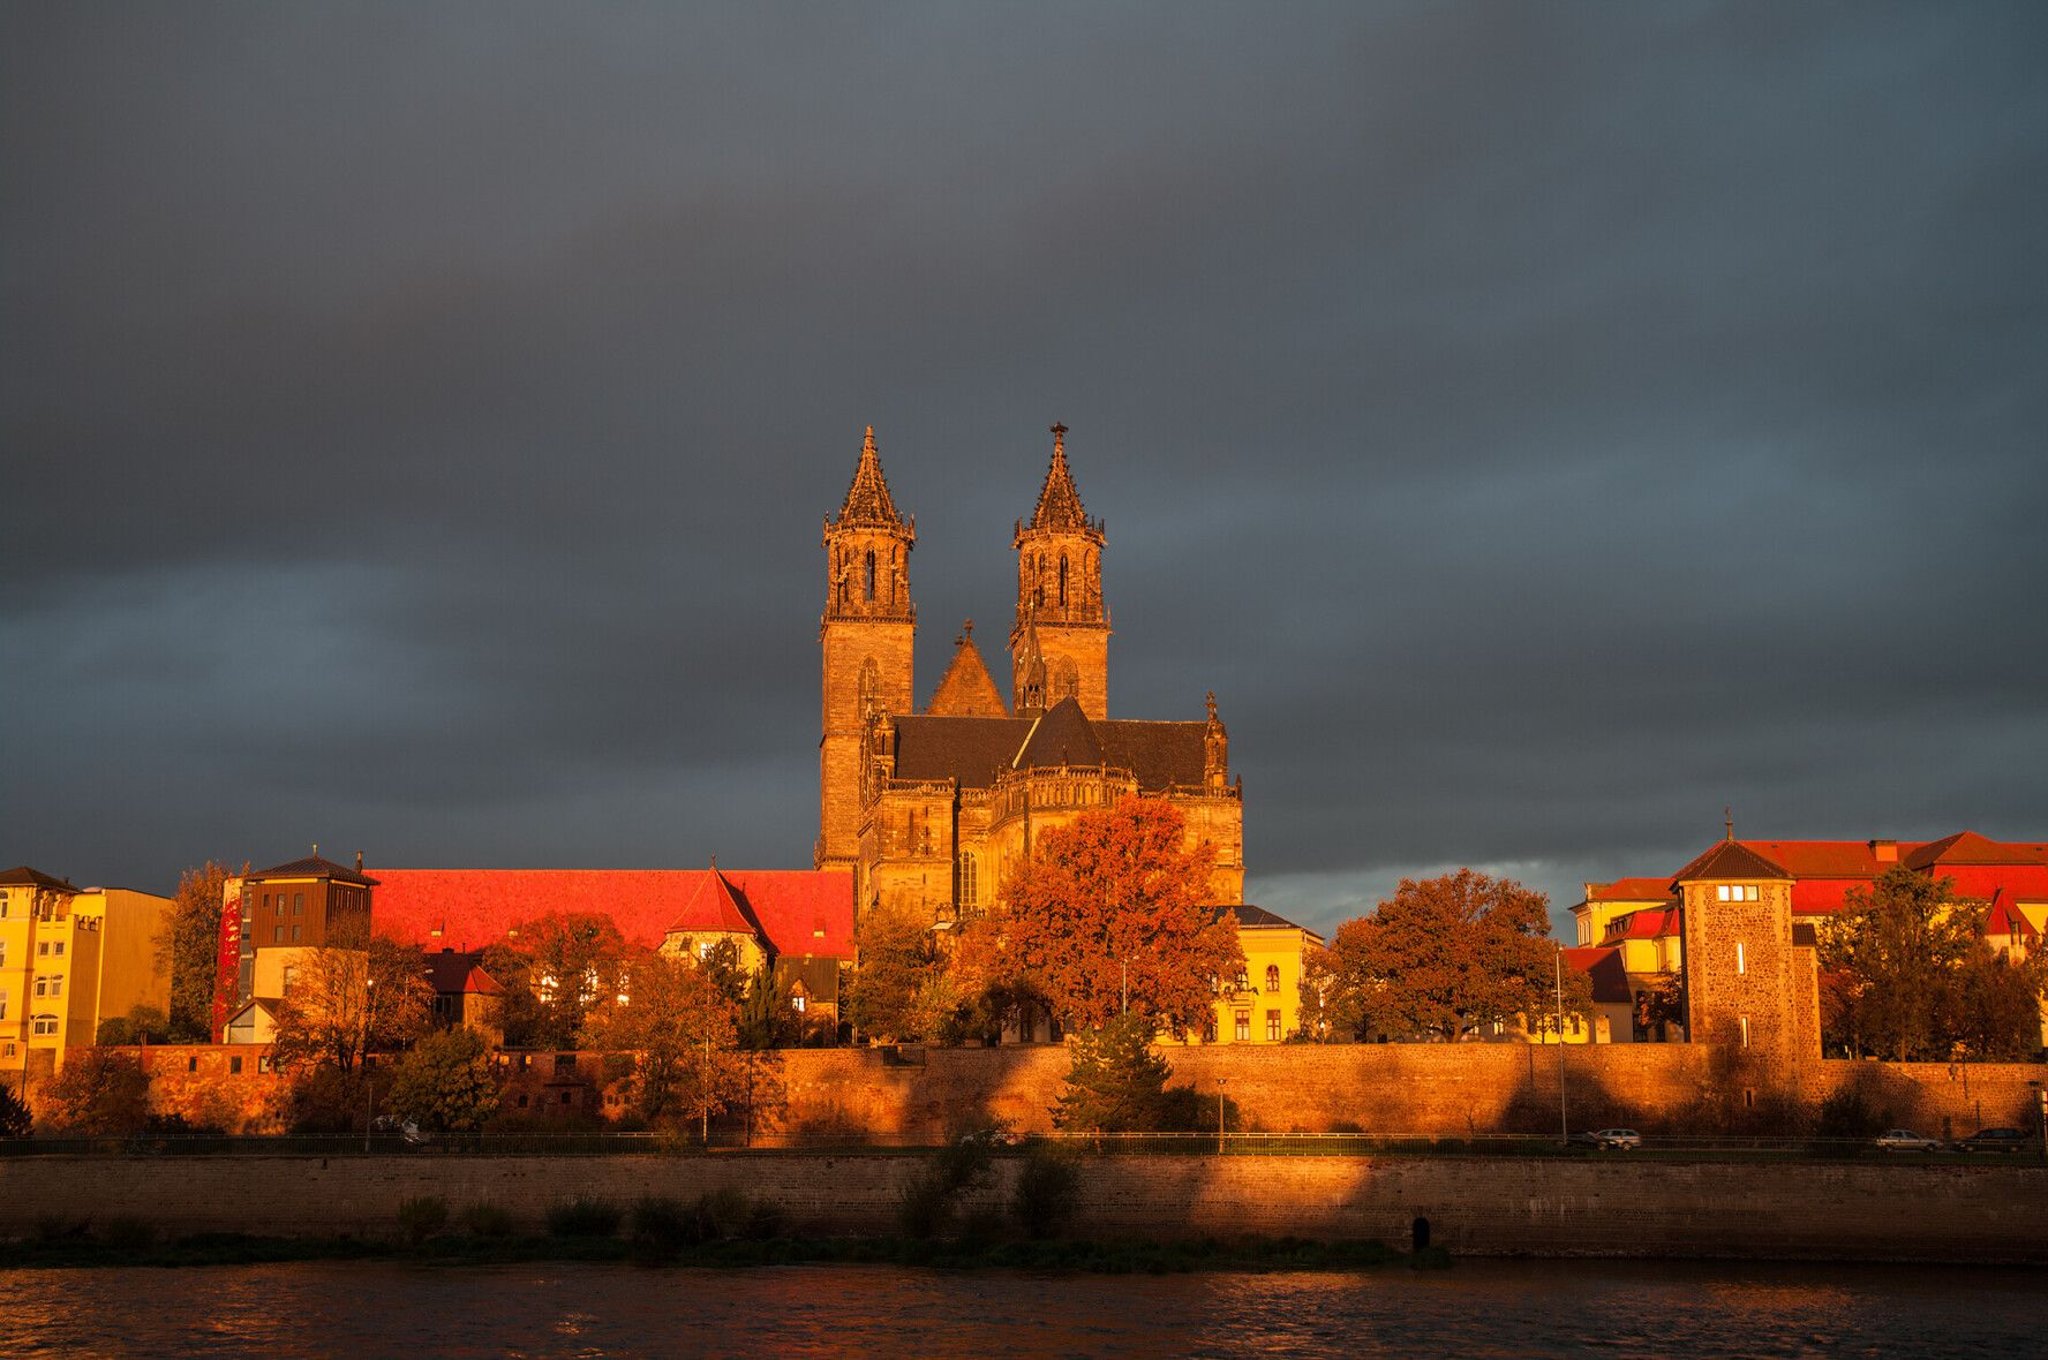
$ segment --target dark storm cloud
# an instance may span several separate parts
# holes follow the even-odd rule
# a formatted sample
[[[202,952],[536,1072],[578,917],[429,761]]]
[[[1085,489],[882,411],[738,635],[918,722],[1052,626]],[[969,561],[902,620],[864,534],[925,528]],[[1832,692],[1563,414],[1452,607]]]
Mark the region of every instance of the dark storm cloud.
[[[1786,835],[2042,834],[2048,399],[2048,106],[2037,8],[1395,6],[1024,9],[555,7],[22,9],[0,17],[0,447],[5,449],[6,854],[56,872],[160,886],[199,856],[282,858],[315,837],[389,863],[806,864],[815,827],[817,521],[842,495],[864,423],[876,423],[897,501],[920,518],[921,694],[968,613],[999,672],[1011,581],[1007,528],[1036,494],[1051,419],[1064,419],[1088,508],[1109,521],[1117,712],[1190,717],[1216,688],[1247,785],[1252,894],[1325,922],[1404,873],[1479,862],[1568,894],[1579,878],[1674,868],[1735,804],[1744,827]]]

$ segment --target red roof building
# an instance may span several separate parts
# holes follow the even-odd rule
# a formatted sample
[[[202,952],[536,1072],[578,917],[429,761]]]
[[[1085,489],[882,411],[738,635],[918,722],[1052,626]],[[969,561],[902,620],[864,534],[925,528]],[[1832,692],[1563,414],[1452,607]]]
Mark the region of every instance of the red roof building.
[[[378,869],[374,925],[375,933],[428,949],[479,950],[504,939],[521,924],[551,913],[589,913],[609,917],[629,943],[657,949],[672,932],[758,932],[769,952],[779,956],[853,958],[853,908],[850,876],[825,870],[742,870]]]

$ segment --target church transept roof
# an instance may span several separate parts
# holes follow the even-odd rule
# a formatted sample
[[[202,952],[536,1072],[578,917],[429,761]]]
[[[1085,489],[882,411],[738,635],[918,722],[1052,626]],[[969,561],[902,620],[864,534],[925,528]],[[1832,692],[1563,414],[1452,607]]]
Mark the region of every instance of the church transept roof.
[[[973,638],[973,623],[969,619],[956,639],[954,656],[931,701],[926,713],[935,716],[998,718],[1006,716],[1006,709],[1000,693]]]

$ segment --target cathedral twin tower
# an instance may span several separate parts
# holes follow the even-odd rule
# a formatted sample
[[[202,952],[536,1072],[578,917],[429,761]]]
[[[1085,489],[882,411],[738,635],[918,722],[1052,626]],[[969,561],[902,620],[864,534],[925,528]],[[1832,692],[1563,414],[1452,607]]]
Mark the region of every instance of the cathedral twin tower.
[[[916,618],[907,563],[916,541],[915,519],[898,513],[884,476],[871,426],[840,513],[823,524],[828,591],[820,629],[822,660],[821,814],[815,864],[854,872],[857,910],[893,908],[936,922],[985,910],[1001,873],[1029,850],[1033,833],[1130,792],[1161,796],[1185,805],[1191,838],[1207,839],[1216,850],[1218,902],[1241,900],[1241,792],[1227,780],[1227,736],[1211,702],[1206,722],[1131,722],[1107,718],[1107,657],[1110,623],[1102,588],[1103,523],[1087,517],[1067,463],[1064,426],[1054,424],[1052,457],[1035,508],[1012,529],[1018,560],[1017,598],[1010,638],[1011,703],[1005,704],[967,626],[956,640],[954,658],[925,711],[915,708],[913,661]]]

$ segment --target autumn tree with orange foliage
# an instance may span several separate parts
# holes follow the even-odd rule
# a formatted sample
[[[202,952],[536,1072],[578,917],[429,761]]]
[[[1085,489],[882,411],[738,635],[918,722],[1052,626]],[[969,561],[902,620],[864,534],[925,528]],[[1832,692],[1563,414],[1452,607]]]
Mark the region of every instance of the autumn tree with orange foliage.
[[[1183,814],[1163,800],[1125,797],[1112,808],[1085,812],[1070,825],[1039,834],[1032,857],[1017,868],[999,890],[1000,911],[969,928],[959,960],[981,986],[1037,994],[1068,1026],[1099,1027],[1123,1012],[1127,975],[1129,1010],[1177,1032],[1200,1025],[1213,1014],[1215,978],[1236,976],[1244,964],[1233,922],[1219,919],[1209,893],[1212,853],[1208,845],[1187,846]]]
[[[1494,1025],[1512,1026],[1520,1015],[1533,1031],[1550,1019],[1556,1002],[1557,967],[1556,944],[1549,938],[1548,897],[1517,882],[1465,869],[1428,880],[1401,880],[1392,899],[1380,902],[1372,915],[1344,922],[1310,971],[1311,985],[1321,986],[1331,1037],[1455,1040],[1476,1037]],[[1585,1016],[1592,1010],[1586,978],[1566,968],[1562,974],[1564,1012]]]

